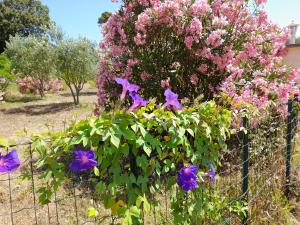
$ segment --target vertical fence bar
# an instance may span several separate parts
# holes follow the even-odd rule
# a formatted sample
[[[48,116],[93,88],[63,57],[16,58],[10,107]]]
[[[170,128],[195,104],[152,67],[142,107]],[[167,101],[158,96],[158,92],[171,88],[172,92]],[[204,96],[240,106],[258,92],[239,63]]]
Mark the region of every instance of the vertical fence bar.
[[[243,163],[243,167],[242,182],[243,182],[242,186],[242,190],[243,200],[246,200],[244,201],[248,202],[248,198],[249,180],[249,148],[248,129],[248,118],[244,117],[243,118],[243,126],[245,130],[244,129],[243,136],[243,152],[242,157]],[[243,220],[243,225],[247,225],[248,224],[249,212],[247,212],[246,216]]]
[[[290,185],[291,167],[291,154],[292,146],[293,130],[297,124],[296,122],[295,124],[296,114],[292,111],[294,111],[294,108],[293,104],[298,101],[298,97],[293,98],[295,99],[289,99],[288,104],[288,112],[287,125],[286,148],[286,166],[285,185],[285,195],[288,199],[289,198],[290,190]]]
[[[10,173],[8,173],[8,177],[9,191],[9,196],[10,208],[10,212],[11,224],[14,225],[13,212],[12,196],[11,187],[11,180]],[[7,153],[8,155],[9,150],[10,149],[6,148]]]
[[[61,224],[59,222],[58,210],[57,201],[57,196],[56,191],[54,191],[55,205],[56,219],[57,225]]]
[[[164,198],[165,196],[165,218],[167,222],[168,220],[168,202],[167,189],[166,185],[167,185],[165,182]]]
[[[79,223],[78,212],[77,204],[76,193],[76,187],[74,183],[73,184],[73,190],[74,204],[76,219],[76,225],[80,224]]]
[[[37,217],[36,206],[35,188],[34,178],[33,165],[33,161],[32,152],[31,145],[29,146],[30,158],[30,164],[31,176],[32,186],[32,190],[34,205],[34,212],[35,220],[35,224],[38,225]]]
[[[155,201],[155,204],[153,206],[153,211],[154,221],[154,225],[157,225],[156,214],[156,202],[154,196],[154,194],[152,194],[151,198],[154,203]]]
[[[48,225],[52,224],[51,223],[50,213],[49,204],[47,204],[47,209],[48,221]]]
[[[92,192],[90,193],[92,197],[92,203],[94,208],[97,209],[97,205]],[[94,222],[97,222],[97,217],[95,217],[94,220]]]

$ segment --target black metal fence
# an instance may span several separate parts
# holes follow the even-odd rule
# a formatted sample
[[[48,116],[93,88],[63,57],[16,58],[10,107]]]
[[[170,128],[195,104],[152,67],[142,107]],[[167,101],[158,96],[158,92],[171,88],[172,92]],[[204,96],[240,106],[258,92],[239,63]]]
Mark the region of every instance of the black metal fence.
[[[294,144],[296,136],[298,116],[294,106],[298,101],[297,97],[288,102],[288,121],[283,120],[281,115],[275,115],[264,123],[253,126],[254,121],[243,118],[243,130],[232,139],[227,154],[222,155],[222,166],[216,170],[219,177],[216,189],[220,190],[221,195],[228,196],[234,201],[243,200],[248,206],[244,216],[238,215],[234,209],[228,213],[227,218],[223,224],[244,224],[271,224],[272,220],[276,224],[280,224],[277,220],[281,215],[284,206],[277,200],[285,201],[278,191],[282,190],[288,199],[291,195],[291,189],[293,185],[293,167],[292,163]],[[35,156],[30,147],[31,143],[25,143],[0,149],[4,152],[16,147],[19,152],[24,149],[21,155],[22,166],[17,172],[10,174],[0,174],[0,225],[33,224],[38,225],[49,224],[114,224],[118,221],[110,212],[93,199],[93,195],[80,188],[80,183],[75,183],[71,181],[55,193],[52,202],[45,205],[38,204],[38,190],[42,184],[38,178],[43,173],[34,167]],[[160,206],[152,208],[152,215],[144,217],[144,224],[173,224],[169,220],[171,213],[170,204],[170,193],[162,190],[159,198]],[[102,214],[94,218],[89,218],[87,210],[91,205]],[[215,224],[211,222],[202,220],[197,224]]]

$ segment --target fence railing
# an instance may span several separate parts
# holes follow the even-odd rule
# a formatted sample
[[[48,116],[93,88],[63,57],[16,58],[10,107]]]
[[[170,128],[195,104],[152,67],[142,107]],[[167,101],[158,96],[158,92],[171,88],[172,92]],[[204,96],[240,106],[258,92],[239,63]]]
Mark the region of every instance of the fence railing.
[[[280,115],[274,117],[265,123],[254,126],[249,125],[254,122],[243,117],[243,129],[248,131],[239,133],[229,146],[229,154],[222,156],[223,166],[217,169],[217,173],[220,178],[216,186],[211,188],[220,190],[220,194],[231,197],[232,201],[242,200],[249,206],[244,216],[237,215],[234,210],[227,212],[226,219],[223,224],[258,224],[257,221],[263,213],[268,212],[268,221],[276,220],[282,210],[280,205],[274,205],[273,197],[279,197],[272,191],[280,190],[284,191],[286,198],[290,197],[290,190],[293,178],[292,173],[293,140],[297,129],[298,114],[296,113],[294,105],[299,100],[295,98],[288,102],[288,116],[287,121],[283,121]],[[81,181],[66,183],[64,187],[55,192],[52,201],[45,205],[39,205],[37,191],[42,185],[37,177],[41,176],[43,172],[34,166],[35,156],[30,147],[32,143],[28,142],[11,146],[7,148],[0,148],[3,153],[12,148],[24,149],[21,155],[22,166],[17,172],[10,174],[0,174],[0,224],[6,225],[27,224],[78,224],[115,224],[118,220],[94,199],[92,193],[86,193],[86,189],[81,189]],[[170,217],[170,197],[172,193],[161,190],[159,201],[161,206],[152,208],[152,214],[143,218],[144,224],[173,224],[167,222]],[[87,214],[87,209],[90,205],[102,212],[100,217],[90,218]],[[197,222],[199,224],[215,224],[206,220]]]

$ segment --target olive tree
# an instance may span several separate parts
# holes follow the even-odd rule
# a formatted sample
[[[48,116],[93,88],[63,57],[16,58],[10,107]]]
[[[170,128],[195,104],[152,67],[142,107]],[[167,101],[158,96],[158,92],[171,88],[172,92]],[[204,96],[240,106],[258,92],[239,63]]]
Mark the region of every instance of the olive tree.
[[[14,37],[10,37],[10,41],[6,43],[5,53],[9,59],[11,63],[11,68],[22,78],[26,77],[30,77],[36,81],[37,83],[38,92],[43,99],[44,95],[45,86],[49,80],[52,74],[54,74],[55,68],[55,52],[53,45],[51,45],[46,37],[42,36],[37,37],[30,35],[27,37],[22,37],[17,35]]]
[[[75,106],[79,104],[79,99],[80,93],[87,81],[91,80],[96,78],[97,74],[97,68],[98,56],[96,48],[94,43],[89,40],[85,38],[80,38],[76,40],[72,39],[64,39],[58,42],[56,46],[56,52],[57,58],[56,62],[57,76],[65,81],[66,84],[69,88],[73,97],[74,102]]]

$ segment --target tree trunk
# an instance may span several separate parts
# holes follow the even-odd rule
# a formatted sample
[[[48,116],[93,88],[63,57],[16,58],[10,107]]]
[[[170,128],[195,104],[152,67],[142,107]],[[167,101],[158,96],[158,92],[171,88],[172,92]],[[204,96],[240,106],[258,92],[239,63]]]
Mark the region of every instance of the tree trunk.
[[[80,90],[78,89],[76,89],[76,94],[77,104],[78,106],[80,102],[79,101]]]
[[[78,106],[80,102],[79,99],[81,90],[83,89],[84,83],[80,83],[76,85],[74,83],[74,85],[76,92],[76,96],[77,104]]]
[[[44,98],[45,97],[44,90],[44,81],[42,80],[38,80],[40,81],[39,88],[39,93],[41,98]]]
[[[77,105],[79,105],[79,98],[80,92],[80,88],[79,88],[75,86],[76,94]]]
[[[70,90],[72,95],[74,104],[77,105],[78,105],[77,102],[76,96],[71,84],[67,83],[66,83]]]

